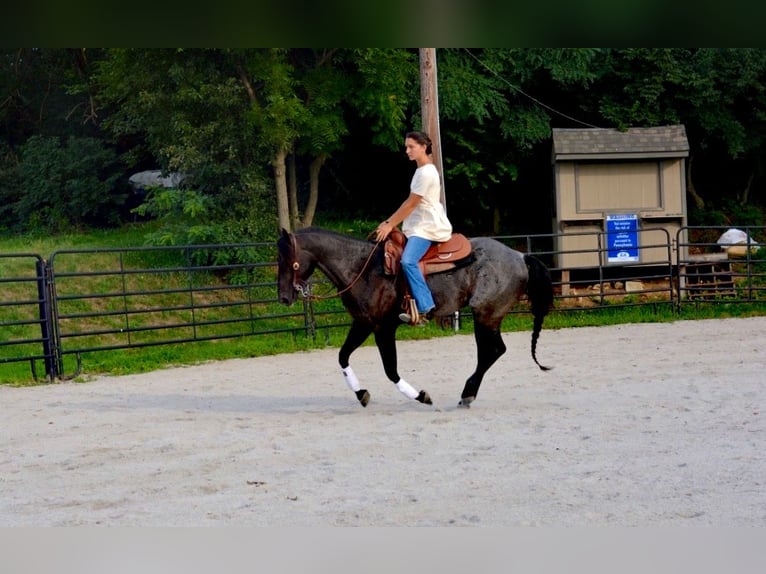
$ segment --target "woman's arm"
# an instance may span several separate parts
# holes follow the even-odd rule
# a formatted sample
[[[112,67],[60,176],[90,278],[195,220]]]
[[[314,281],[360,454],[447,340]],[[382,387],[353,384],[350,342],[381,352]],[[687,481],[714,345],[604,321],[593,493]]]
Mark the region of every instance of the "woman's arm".
[[[414,211],[417,206],[422,200],[422,196],[410,192],[409,195],[397,210],[386,220],[379,224],[376,230],[376,237],[377,241],[381,241],[386,238],[395,227]]]

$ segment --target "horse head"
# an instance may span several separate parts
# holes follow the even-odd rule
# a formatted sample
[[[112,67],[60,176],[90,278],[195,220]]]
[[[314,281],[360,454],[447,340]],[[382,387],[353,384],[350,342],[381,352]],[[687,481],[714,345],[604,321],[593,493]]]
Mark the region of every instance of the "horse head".
[[[308,291],[307,281],[313,272],[316,263],[308,252],[299,248],[297,237],[282,228],[281,234],[277,242],[278,254],[278,298],[281,303],[289,306],[295,302],[297,292],[307,297]]]

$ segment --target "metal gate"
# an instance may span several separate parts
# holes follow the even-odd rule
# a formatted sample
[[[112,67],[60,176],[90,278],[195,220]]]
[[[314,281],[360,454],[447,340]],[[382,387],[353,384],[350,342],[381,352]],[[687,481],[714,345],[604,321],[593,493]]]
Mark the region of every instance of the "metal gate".
[[[95,351],[124,349],[285,332],[305,332],[313,337],[320,322],[327,328],[342,310],[337,303],[324,304],[319,310],[310,300],[294,310],[287,309],[277,302],[275,248],[274,243],[254,243],[131,248],[62,250],[52,254],[48,260],[33,254],[6,254],[0,282],[15,286],[7,300],[0,299],[0,327],[6,335],[0,343],[0,363],[29,362],[34,377],[38,379],[38,364],[42,361],[46,378],[51,380],[74,376],[79,372],[81,354]],[[77,365],[73,372],[65,372],[65,357],[74,357]]]

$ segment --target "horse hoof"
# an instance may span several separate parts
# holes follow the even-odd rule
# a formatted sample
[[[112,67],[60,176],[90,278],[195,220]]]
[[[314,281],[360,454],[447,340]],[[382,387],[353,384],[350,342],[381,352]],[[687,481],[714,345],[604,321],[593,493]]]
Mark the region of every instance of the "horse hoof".
[[[365,408],[368,404],[370,399],[370,393],[365,389],[360,389],[362,390],[356,391],[356,395],[361,405]]]
[[[429,395],[426,391],[422,390],[421,390],[416,398],[416,400],[424,404],[431,405],[432,401]]]
[[[462,397],[458,404],[459,407],[470,408],[472,402],[474,401],[475,397]]]

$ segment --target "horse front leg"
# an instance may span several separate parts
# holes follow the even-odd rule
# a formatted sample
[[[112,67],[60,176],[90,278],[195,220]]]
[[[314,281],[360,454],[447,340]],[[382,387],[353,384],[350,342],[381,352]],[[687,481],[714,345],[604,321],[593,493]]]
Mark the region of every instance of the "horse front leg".
[[[468,408],[475,399],[484,376],[487,371],[497,360],[501,356],[506,352],[506,346],[503,341],[499,327],[495,328],[488,327],[477,322],[475,325],[475,338],[477,346],[477,366],[475,372],[467,379],[458,405]]]
[[[397,356],[395,336],[397,326],[395,324],[387,325],[381,326],[379,330],[375,332],[375,339],[384,368],[387,377],[394,383],[398,390],[408,398],[416,400],[421,403],[431,405],[432,401],[428,393],[423,390],[418,391],[413,387],[409,383],[399,376],[397,366]]]
[[[346,384],[354,393],[362,406],[366,407],[370,399],[370,394],[366,389],[362,389],[355,373],[349,363],[351,354],[366,340],[372,331],[372,326],[366,323],[354,320],[343,344],[339,352],[339,362]]]

